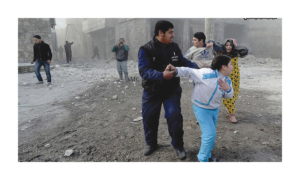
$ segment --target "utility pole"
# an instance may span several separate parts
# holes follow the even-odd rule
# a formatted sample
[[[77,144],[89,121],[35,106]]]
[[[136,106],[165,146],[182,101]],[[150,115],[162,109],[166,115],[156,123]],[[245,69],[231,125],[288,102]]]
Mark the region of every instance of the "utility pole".
[[[214,40],[214,36],[215,24],[215,19],[213,18],[205,18],[205,33],[207,42],[209,40]]]

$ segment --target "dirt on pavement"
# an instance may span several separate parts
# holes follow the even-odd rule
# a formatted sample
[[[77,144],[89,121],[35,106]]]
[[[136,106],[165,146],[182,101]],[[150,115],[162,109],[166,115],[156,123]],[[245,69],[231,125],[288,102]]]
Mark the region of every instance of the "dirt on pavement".
[[[101,60],[93,61],[89,59],[76,59],[70,64],[57,64],[51,72],[52,76],[52,88],[47,88],[46,84],[36,85],[37,80],[34,73],[19,74],[18,85],[19,98],[18,108],[19,112],[18,123],[18,157],[20,162],[84,162],[88,161],[103,162],[109,161],[126,162],[130,161],[137,162],[198,162],[197,156],[201,141],[201,132],[192,109],[191,97],[193,89],[193,83],[189,79],[181,78],[182,95],[181,102],[182,116],[183,114],[184,146],[188,156],[186,160],[179,160],[171,144],[171,139],[169,135],[163,107],[161,113],[158,134],[159,149],[149,156],[143,156],[145,141],[142,120],[132,121],[141,116],[142,89],[136,61],[128,61],[129,76],[132,78],[130,82],[116,82],[117,77],[116,62],[112,60]],[[259,58],[249,55],[238,60],[241,74],[239,98],[236,102],[236,117],[239,123],[235,124],[231,123],[225,107],[221,103],[217,129],[217,137],[212,154],[222,162],[282,162],[282,68],[280,59]],[[64,156],[67,149],[72,149],[73,153],[69,156]],[[41,76],[46,77],[44,71]],[[116,100],[112,97],[117,94]]]

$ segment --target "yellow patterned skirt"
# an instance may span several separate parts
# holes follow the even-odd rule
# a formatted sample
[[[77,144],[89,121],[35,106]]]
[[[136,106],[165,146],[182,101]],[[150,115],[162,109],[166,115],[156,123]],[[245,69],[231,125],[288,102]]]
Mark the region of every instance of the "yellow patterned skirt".
[[[230,114],[234,114],[235,112],[235,102],[238,98],[239,93],[240,77],[240,73],[238,63],[238,57],[235,57],[231,59],[231,60],[233,67],[232,74],[229,76],[232,82],[233,90],[234,88],[234,93],[233,97],[229,99],[224,99],[223,97],[223,103],[224,105],[227,109]]]

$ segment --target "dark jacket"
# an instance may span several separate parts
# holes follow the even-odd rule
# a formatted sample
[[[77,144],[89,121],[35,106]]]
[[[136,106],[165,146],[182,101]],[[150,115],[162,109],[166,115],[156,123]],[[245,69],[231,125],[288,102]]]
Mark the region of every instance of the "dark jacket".
[[[157,40],[155,35],[152,40],[147,43],[143,46],[140,47],[138,55],[139,63],[139,72],[142,79],[142,85],[145,90],[156,92],[169,92],[173,90],[180,85],[180,77],[174,77],[169,80],[163,79],[163,72],[169,63],[176,67],[181,67],[181,66],[199,69],[196,63],[190,61],[183,57],[180,49],[177,44],[173,42],[167,45],[164,44]]]
[[[50,47],[46,42],[45,44],[42,40],[41,43],[37,44],[34,44],[33,47],[34,56],[33,57],[33,62],[35,62],[38,58],[38,60],[45,61],[50,60],[51,62],[52,57],[52,53]]]
[[[94,51],[95,54],[99,54],[97,53],[100,52],[97,46],[95,46],[93,51]]]
[[[60,46],[58,50],[60,52],[58,53],[63,53],[64,48],[61,46]]]
[[[248,49],[244,46],[238,45],[236,46],[234,45],[232,40],[230,39],[225,39],[222,44],[218,42],[212,41],[214,40],[209,40],[208,43],[211,42],[213,42],[213,47],[214,51],[219,52],[217,51],[224,53],[222,54],[227,55],[231,57],[231,58],[238,57],[245,57],[248,53]],[[232,48],[231,52],[227,53],[226,51],[225,44],[229,41],[232,47]]]
[[[119,46],[115,46],[112,48],[112,52],[115,52],[116,54],[116,59],[119,61],[127,61],[128,59],[128,54],[129,48],[128,46],[124,44],[123,46],[117,45]]]
[[[74,42],[70,43],[66,43],[64,46],[66,54],[71,53],[72,49],[71,51],[71,46],[73,43]]]

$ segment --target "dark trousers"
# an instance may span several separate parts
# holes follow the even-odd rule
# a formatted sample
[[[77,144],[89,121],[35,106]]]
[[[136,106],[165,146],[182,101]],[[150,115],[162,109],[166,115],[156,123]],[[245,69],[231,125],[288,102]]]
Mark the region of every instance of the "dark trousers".
[[[67,63],[71,62],[72,56],[72,52],[68,53],[66,53],[66,55]]]
[[[95,53],[94,51],[94,54],[92,58],[93,59],[97,54],[99,60],[99,53],[97,52]]]
[[[162,93],[152,93],[154,92],[144,90],[142,100],[142,110],[143,122],[145,137],[147,145],[153,146],[157,145],[157,134],[159,122],[160,113],[162,104],[163,104],[165,111],[165,118],[167,119],[168,129],[170,135],[172,139],[171,143],[175,149],[182,148],[184,143],[183,142],[183,133],[184,135],[183,126],[183,118],[181,112],[180,102],[182,90],[179,85],[173,92],[169,92],[164,94]]]

